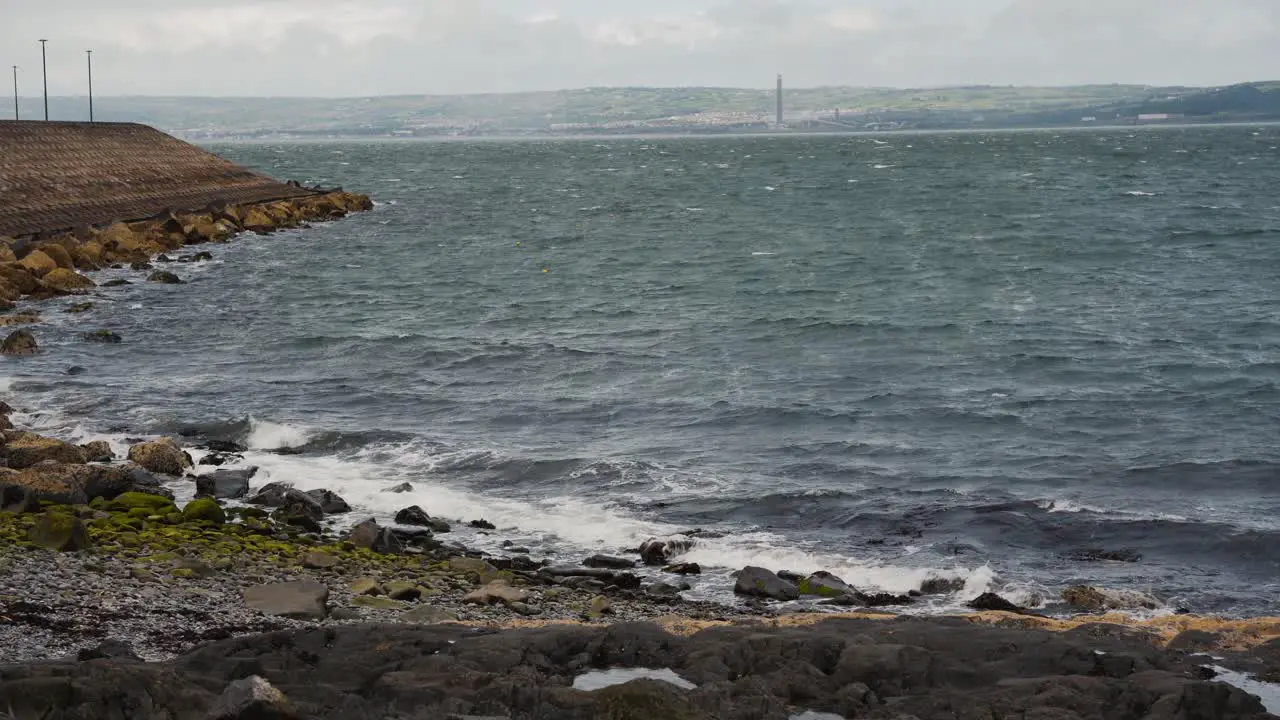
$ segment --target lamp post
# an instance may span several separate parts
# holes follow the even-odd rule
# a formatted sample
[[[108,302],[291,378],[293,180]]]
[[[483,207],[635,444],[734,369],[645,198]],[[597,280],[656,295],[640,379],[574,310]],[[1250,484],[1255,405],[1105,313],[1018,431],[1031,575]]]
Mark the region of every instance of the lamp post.
[[[19,109],[18,80],[18,65],[12,66],[13,72],[14,100],[14,116],[15,121],[20,120]]]
[[[39,39],[42,46],[42,61],[44,92],[44,116],[45,122],[49,120],[48,100],[47,79],[47,64],[46,47],[47,39]]]
[[[92,64],[92,56],[93,50],[86,50],[88,66],[88,90],[89,112],[89,119],[90,123],[94,122],[93,99]]]

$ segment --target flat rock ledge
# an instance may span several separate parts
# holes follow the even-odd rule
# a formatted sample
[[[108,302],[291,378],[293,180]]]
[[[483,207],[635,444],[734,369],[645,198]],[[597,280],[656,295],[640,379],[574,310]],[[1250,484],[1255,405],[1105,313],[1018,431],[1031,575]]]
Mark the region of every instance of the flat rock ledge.
[[[1138,635],[1099,632],[1088,628],[1066,633],[984,627],[959,619],[902,619],[891,622],[836,618],[811,627],[724,626],[678,637],[650,624],[493,631],[452,625],[424,626],[367,625],[275,632],[212,643],[168,662],[148,664],[111,652],[85,654],[93,659],[0,667],[0,704],[14,717],[196,720],[250,718],[447,718],[453,717],[645,720],[784,720],[806,712],[888,720],[978,718],[1225,720],[1270,718],[1259,699],[1229,685],[1215,682],[1194,655],[1154,647]],[[573,688],[577,676],[616,667],[673,670],[682,683],[642,678],[592,691]]]

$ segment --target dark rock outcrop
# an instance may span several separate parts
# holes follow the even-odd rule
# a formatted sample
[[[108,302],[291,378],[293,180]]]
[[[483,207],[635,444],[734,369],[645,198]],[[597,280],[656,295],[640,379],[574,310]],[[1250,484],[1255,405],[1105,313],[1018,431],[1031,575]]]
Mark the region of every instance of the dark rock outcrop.
[[[251,478],[256,474],[257,468],[252,467],[242,470],[219,470],[196,477],[196,491],[198,495],[211,497],[219,499],[237,499],[245,497],[249,491]]]
[[[390,528],[380,527],[374,519],[370,518],[354,526],[348,535],[347,540],[357,547],[384,554],[398,554],[404,551],[404,544]]]
[[[740,572],[735,583],[734,592],[739,595],[767,598],[779,600],[794,600],[799,598],[800,594],[797,586],[778,577],[775,573],[763,568],[749,566]]]
[[[324,514],[327,515],[347,513],[351,511],[351,507],[341,496],[327,489],[318,489],[305,492],[311,497],[319,503]]]
[[[39,350],[35,336],[29,330],[19,329],[9,334],[0,344],[0,355],[19,356],[36,354]]]

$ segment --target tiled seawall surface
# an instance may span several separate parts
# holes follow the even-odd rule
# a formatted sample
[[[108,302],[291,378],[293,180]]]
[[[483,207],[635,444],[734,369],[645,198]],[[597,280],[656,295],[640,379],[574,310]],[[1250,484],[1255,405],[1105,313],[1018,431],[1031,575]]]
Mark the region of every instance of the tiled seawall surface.
[[[319,194],[313,190],[282,183],[233,164],[217,156],[147,126],[128,123],[93,123],[5,121],[0,122],[0,236],[16,236],[63,230],[118,221],[132,221],[151,217],[165,211],[186,212],[200,211],[212,204],[243,204],[296,198]]]

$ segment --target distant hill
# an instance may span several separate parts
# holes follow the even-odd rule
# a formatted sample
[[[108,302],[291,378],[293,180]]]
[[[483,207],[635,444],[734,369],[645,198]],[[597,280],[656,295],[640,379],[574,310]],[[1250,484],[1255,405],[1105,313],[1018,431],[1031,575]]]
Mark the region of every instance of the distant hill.
[[[634,87],[503,94],[397,96],[341,99],[282,98],[96,97],[97,119],[143,122],[187,138],[431,136],[469,136],[668,132],[735,132],[774,129],[774,91],[726,88],[654,88]],[[1012,127],[1160,121],[1152,116],[1191,121],[1280,120],[1280,82],[1212,88],[1099,85],[1064,87],[1009,87],[979,86],[908,89],[831,87],[787,89],[785,130],[864,130],[914,128]],[[53,119],[83,119],[87,105],[83,98],[51,98]],[[38,99],[25,98],[23,116],[31,119],[43,111]]]

